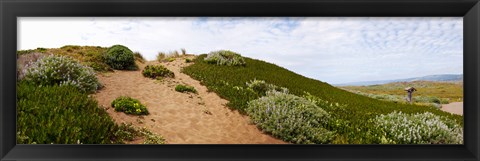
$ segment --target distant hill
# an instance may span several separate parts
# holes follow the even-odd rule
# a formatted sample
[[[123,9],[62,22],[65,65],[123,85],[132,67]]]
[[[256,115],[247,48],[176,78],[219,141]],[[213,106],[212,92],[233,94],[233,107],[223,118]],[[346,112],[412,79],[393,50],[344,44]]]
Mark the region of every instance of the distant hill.
[[[355,82],[339,84],[333,84],[336,86],[359,86],[374,85],[378,85],[390,83],[399,82],[403,82],[422,81],[463,81],[463,74],[443,74],[439,75],[431,75],[420,77],[409,78],[405,79],[387,80],[371,81]]]

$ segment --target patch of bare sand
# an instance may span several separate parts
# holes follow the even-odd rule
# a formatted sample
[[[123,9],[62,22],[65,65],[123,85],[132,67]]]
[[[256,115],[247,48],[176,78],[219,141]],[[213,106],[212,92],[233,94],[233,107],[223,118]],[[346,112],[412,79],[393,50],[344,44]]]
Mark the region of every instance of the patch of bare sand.
[[[442,105],[441,110],[455,114],[459,115],[463,115],[463,102],[454,102],[444,105]]]
[[[136,126],[141,127],[145,127],[155,133],[162,135],[166,140],[168,144],[280,144],[285,142],[263,133],[254,125],[250,123],[248,116],[242,115],[236,111],[231,110],[225,105],[228,101],[221,98],[213,92],[207,92],[207,87],[200,85],[199,81],[193,79],[187,75],[180,72],[181,68],[187,65],[184,58],[179,58],[172,62],[160,63],[156,61],[151,61],[144,64],[139,64],[140,69],[149,64],[161,64],[175,73],[175,79],[167,78],[161,81],[156,80],[144,77],[140,71],[121,71],[115,70],[115,73],[98,74],[99,81],[106,86],[94,95],[100,105],[107,107],[107,111],[117,123],[131,123]],[[127,115],[121,112],[116,112],[110,107],[110,103],[119,96],[129,96],[140,100],[148,109],[150,114],[146,116]],[[186,84],[195,87],[199,94],[182,93],[176,92],[174,89],[177,84]],[[133,143],[139,143],[139,141],[134,141]]]

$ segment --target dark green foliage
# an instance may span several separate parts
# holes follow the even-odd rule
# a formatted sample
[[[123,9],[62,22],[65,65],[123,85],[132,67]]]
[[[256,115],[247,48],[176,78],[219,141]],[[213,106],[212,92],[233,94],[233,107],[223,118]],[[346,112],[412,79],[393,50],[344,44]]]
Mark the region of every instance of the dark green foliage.
[[[44,53],[48,50],[45,48],[37,48],[36,50],[42,53]]]
[[[79,91],[75,86],[60,86],[56,85],[50,86],[40,86],[24,81],[20,81],[17,86],[17,144],[30,144],[34,143],[39,144],[75,144],[79,143],[88,144],[99,144],[122,143],[123,138],[114,134],[119,129],[104,109],[98,108],[97,103],[94,99],[88,97],[88,95]]]
[[[162,65],[147,65],[142,72],[143,76],[155,79],[158,79],[164,77],[169,77],[174,78],[174,73]]]
[[[247,66],[240,68],[232,66],[227,66],[211,65],[204,61],[205,55],[200,55],[194,61],[195,63],[183,69],[183,72],[198,80],[210,90],[215,92],[223,98],[229,100],[228,106],[244,113],[247,106],[247,102],[261,97],[253,91],[246,88],[246,83],[254,79],[263,80],[267,83],[282,87],[288,88],[290,94],[301,96],[307,92],[331,104],[339,103],[346,106],[333,106],[328,108],[324,108],[331,116],[333,120],[327,127],[328,130],[337,131],[337,138],[332,142],[338,142],[356,144],[363,144],[380,143],[380,139],[377,132],[378,130],[368,121],[380,114],[387,114],[396,110],[407,114],[428,112],[454,120],[458,123],[463,126],[463,117],[445,112],[432,107],[429,107],[381,101],[371,98],[351,93],[334,87],[326,83],[299,75],[276,65],[262,61],[246,58],[245,59]]]
[[[118,111],[123,112],[127,114],[142,115],[148,115],[149,113],[146,107],[142,104],[141,104],[139,100],[135,99],[125,96],[121,96],[112,101],[111,106],[115,108],[115,111]]]
[[[185,58],[185,62],[188,63],[192,62],[192,60],[187,58],[186,60]]]
[[[126,47],[121,45],[115,45],[111,47],[110,47],[105,54],[105,63],[107,64],[114,69],[121,70],[135,70],[138,68],[135,63],[135,59],[134,55],[132,51]]]
[[[196,89],[192,86],[184,85],[178,85],[175,87],[175,91],[180,92],[185,92],[183,93],[188,92],[197,93]]]

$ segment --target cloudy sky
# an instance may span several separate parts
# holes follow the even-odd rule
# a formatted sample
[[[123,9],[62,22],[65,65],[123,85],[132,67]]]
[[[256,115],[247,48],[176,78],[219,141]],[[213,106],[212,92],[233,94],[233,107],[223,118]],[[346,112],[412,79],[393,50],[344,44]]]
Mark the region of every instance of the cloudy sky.
[[[35,18],[23,17],[18,19],[18,50],[33,49],[38,47],[51,48],[57,48],[66,45],[81,45],[102,46],[106,47],[117,44],[121,44],[141,53],[147,60],[154,60],[156,55],[160,51],[170,51],[185,48],[187,53],[200,54],[222,49],[232,50],[245,56],[271,62],[305,76],[333,84],[351,82],[396,79],[438,74],[461,74],[463,70],[463,21],[462,17],[438,18],[427,17],[423,18],[347,18],[343,17],[305,18],[197,18],[84,18]]]

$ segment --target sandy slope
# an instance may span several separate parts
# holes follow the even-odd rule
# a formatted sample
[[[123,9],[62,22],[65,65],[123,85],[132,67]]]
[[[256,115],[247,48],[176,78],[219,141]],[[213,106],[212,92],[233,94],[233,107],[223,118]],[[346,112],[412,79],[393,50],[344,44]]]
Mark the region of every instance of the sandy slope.
[[[98,75],[100,82],[104,84],[105,88],[101,89],[95,96],[99,103],[108,109],[107,111],[114,119],[118,123],[124,122],[133,124],[140,127],[145,127],[156,133],[161,135],[166,139],[168,144],[267,144],[286,143],[282,141],[262,133],[256,126],[251,124],[248,117],[231,110],[224,105],[228,102],[221,98],[213,92],[207,92],[207,88],[199,84],[199,82],[180,72],[181,67],[187,65],[182,57],[173,62],[161,63],[176,74],[174,79],[167,78],[162,81],[146,78],[141,74],[141,70],[137,71],[116,71],[112,73]],[[131,115],[127,115],[121,112],[115,112],[109,105],[115,98],[123,95],[132,97],[138,99],[146,106],[151,114],[143,117]],[[194,86],[198,94],[179,93],[174,90],[175,86],[180,83]],[[151,61],[144,64],[140,64],[140,70],[147,64],[158,64],[158,61]]]
[[[444,105],[443,104],[441,110],[455,114],[462,115],[463,115],[463,102],[454,102]]]

